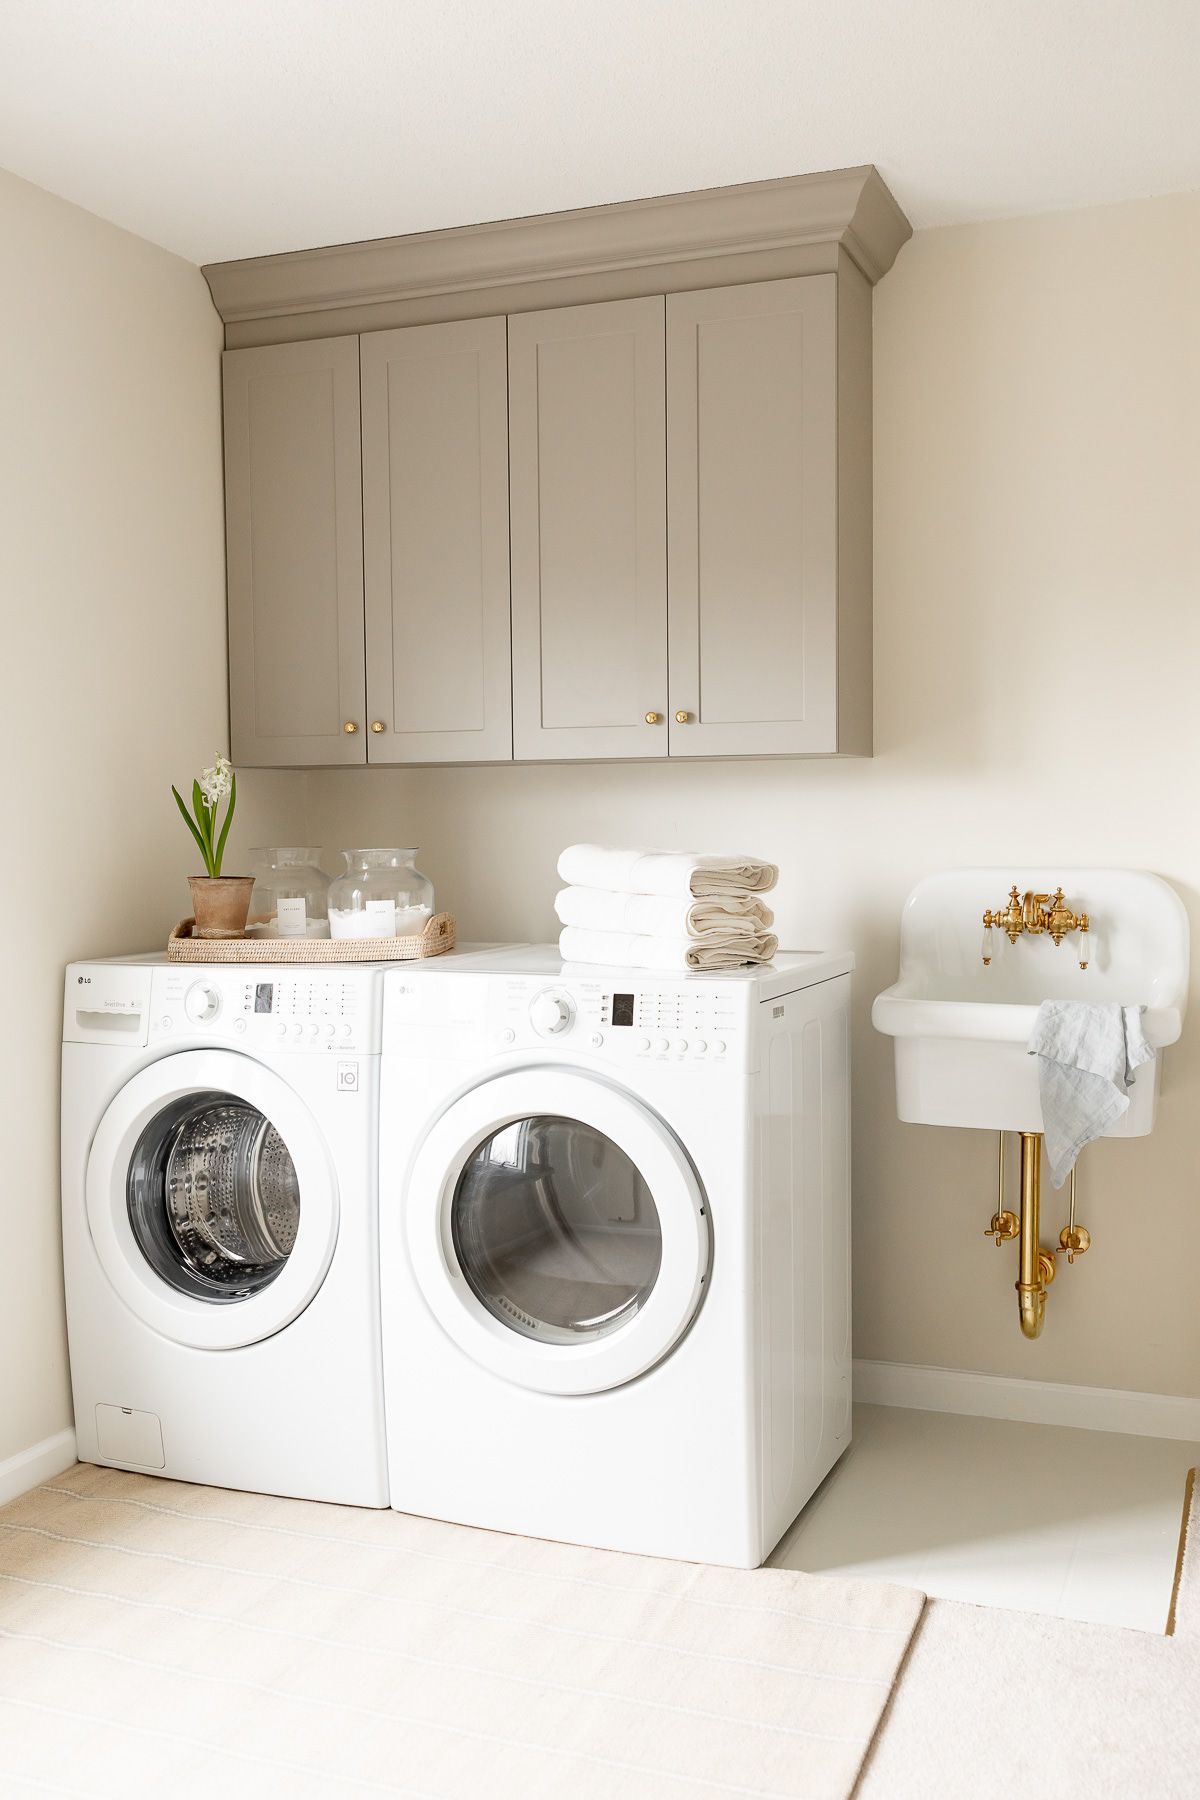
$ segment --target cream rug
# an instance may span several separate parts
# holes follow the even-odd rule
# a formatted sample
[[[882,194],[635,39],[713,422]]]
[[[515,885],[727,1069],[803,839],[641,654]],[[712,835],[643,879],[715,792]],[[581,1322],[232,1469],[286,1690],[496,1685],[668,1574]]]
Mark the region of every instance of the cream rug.
[[[0,1511],[0,1794],[311,1800],[375,1793],[441,1800],[844,1800],[851,1792],[924,1602],[915,1591],[773,1570],[742,1572],[586,1550],[449,1526],[422,1519],[189,1486],[80,1465]]]
[[[856,1800],[1006,1800],[1022,1794],[1064,1800],[1195,1800],[1200,1793],[1200,1492],[1189,1482],[1186,1523],[1174,1604],[1174,1637],[933,1599],[928,1602],[856,1792]]]

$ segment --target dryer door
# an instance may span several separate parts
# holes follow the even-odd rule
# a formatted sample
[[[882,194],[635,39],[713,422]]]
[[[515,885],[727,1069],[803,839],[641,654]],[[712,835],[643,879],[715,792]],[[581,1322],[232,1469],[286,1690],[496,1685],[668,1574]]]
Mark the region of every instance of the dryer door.
[[[629,1381],[663,1359],[689,1324],[702,1298],[712,1256],[708,1204],[690,1161],[665,1125],[632,1097],[586,1075],[561,1070],[529,1069],[501,1074],[457,1099],[430,1130],[415,1157],[404,1200],[412,1265],[424,1296],[447,1333],[483,1367],[525,1388],[562,1395],[600,1392]]]
[[[281,1078],[244,1055],[219,1050],[186,1052],[165,1058],[137,1073],[112,1100],[93,1139],[86,1174],[86,1209],[96,1254],[118,1294],[143,1322],[177,1342],[205,1349],[229,1349],[263,1340],[296,1318],[318,1290],[331,1261],[338,1225],[338,1188],[325,1140],[308,1109]]]

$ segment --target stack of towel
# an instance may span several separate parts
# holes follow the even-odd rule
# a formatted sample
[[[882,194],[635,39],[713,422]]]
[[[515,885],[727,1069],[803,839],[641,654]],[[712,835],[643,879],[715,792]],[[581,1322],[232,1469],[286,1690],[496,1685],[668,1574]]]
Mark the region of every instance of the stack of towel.
[[[555,909],[561,924],[560,953],[564,960],[662,970],[720,970],[771,961],[779,945],[771,930],[773,915],[758,896],[775,887],[778,867],[746,857],[727,857],[681,852],[622,850],[581,843],[563,851],[557,873],[566,885],[556,896]]]

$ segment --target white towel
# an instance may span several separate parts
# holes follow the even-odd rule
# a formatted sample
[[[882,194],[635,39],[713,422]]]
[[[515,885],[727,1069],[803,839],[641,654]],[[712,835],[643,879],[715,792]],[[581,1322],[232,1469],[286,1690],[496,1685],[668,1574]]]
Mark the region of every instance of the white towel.
[[[729,942],[590,930],[567,925],[559,936],[560,955],[565,961],[666,971],[721,970],[769,962],[778,948],[778,938],[763,932],[750,941],[739,936]]]
[[[727,895],[718,900],[683,899],[571,886],[562,889],[555,898],[555,911],[562,924],[591,930],[612,931],[669,938],[692,938],[703,942],[716,934],[751,938],[765,932],[773,923],[773,913],[761,900],[748,896]]]
[[[778,867],[747,856],[719,856],[699,853],[610,848],[579,843],[566,849],[559,858],[558,873],[565,885],[684,899],[747,895],[772,889],[778,880]]]
[[[1154,1051],[1145,1038],[1141,1020],[1142,1007],[1047,1001],[1040,1005],[1028,1048],[1037,1058],[1045,1142],[1054,1186],[1062,1187],[1084,1145],[1098,1137],[1127,1111],[1136,1068],[1154,1059]]]

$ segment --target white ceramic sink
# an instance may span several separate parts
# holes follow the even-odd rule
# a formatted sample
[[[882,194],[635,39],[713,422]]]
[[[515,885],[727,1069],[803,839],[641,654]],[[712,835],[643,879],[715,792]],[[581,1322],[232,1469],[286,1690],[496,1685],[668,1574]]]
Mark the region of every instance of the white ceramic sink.
[[[1143,870],[1016,867],[952,870],[926,878],[911,892],[901,916],[900,979],[874,1000],[875,1028],[894,1039],[898,1113],[907,1122],[1032,1132],[1043,1130],[1035,1060],[1026,1051],[1039,1003],[1048,998],[1143,1005],[1146,1036],[1157,1051],[1178,1040],[1188,997],[1189,925],[1181,899],[1165,881]],[[1014,883],[1020,892],[1052,893],[1060,884],[1070,909],[1091,915],[1091,956],[1088,969],[1079,968],[1079,933],[1069,933],[1057,948],[1047,936],[1020,935],[1015,944],[994,930],[991,966],[982,963],[982,914],[1005,906]],[[1162,1061],[1138,1072],[1129,1110],[1108,1135],[1130,1137],[1148,1134],[1153,1124]]]

